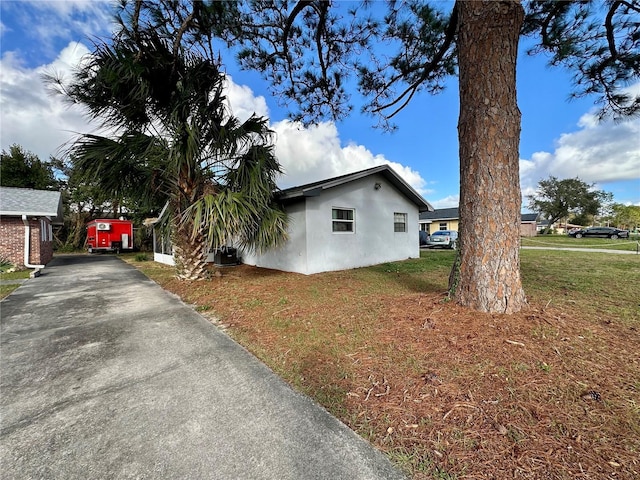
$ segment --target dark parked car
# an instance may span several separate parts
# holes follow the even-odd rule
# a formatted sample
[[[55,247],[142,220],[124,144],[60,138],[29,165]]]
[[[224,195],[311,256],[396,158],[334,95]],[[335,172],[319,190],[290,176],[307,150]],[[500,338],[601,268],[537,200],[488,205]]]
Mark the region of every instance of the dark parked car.
[[[458,231],[448,230],[441,230],[433,232],[427,242],[427,245],[433,247],[438,247],[454,249],[454,251],[457,247],[458,235]]]
[[[426,246],[429,239],[429,235],[426,231],[420,230],[419,233],[419,245],[421,246]]]
[[[629,233],[627,230],[623,230],[611,227],[591,227],[584,229],[579,229],[568,233],[569,236],[577,238],[586,238],[590,237],[607,238],[613,239],[622,238],[629,238]]]

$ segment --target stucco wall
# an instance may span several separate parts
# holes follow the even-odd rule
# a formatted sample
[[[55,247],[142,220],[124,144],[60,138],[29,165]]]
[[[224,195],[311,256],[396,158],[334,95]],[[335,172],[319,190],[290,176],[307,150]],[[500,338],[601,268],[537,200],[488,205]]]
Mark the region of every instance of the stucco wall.
[[[286,271],[306,273],[307,269],[307,227],[305,205],[305,199],[301,199],[300,201],[288,206],[287,211],[289,218],[288,241],[279,248],[266,251],[260,254],[253,252],[241,252],[241,261],[246,264]]]
[[[292,218],[289,242],[283,248],[260,255],[243,255],[243,261],[251,265],[308,274],[353,268],[419,257],[418,228],[418,208],[380,175],[372,175],[365,178],[326,190],[318,197],[307,197],[305,203],[299,203],[288,210]],[[355,233],[333,233],[332,228],[332,208],[355,209]],[[407,213],[407,232],[394,232],[394,212]],[[379,189],[374,188],[376,183],[381,184]]]

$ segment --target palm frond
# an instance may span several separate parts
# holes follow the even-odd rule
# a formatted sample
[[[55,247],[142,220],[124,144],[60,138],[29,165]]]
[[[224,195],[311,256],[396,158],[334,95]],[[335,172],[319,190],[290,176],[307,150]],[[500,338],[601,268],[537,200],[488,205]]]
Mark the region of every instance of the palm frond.
[[[111,138],[95,135],[86,135],[76,142],[70,153],[74,167],[77,171],[81,172],[81,178],[89,184],[97,185],[106,195],[115,198],[129,197],[145,203],[153,203],[152,199],[160,195],[168,193],[166,173],[163,169],[163,159],[166,155],[166,146],[159,139],[135,132],[128,132],[117,138]]]
[[[228,111],[225,93],[225,79],[217,64],[198,50],[177,49],[174,40],[152,29],[129,30],[123,21],[121,29],[111,43],[99,44],[65,92],[72,101],[85,105],[91,115],[117,133],[111,136],[84,135],[72,148],[77,168],[113,196],[129,194],[141,199],[162,193],[169,199],[171,207],[172,231],[179,256],[176,265],[201,261],[199,239],[204,237],[210,245],[221,247],[231,240],[248,249],[263,249],[276,245],[286,237],[286,213],[271,201],[281,170],[274,153],[272,132],[267,119],[254,115],[242,122]]]
[[[266,203],[243,192],[235,192],[228,189],[216,194],[205,195],[189,207],[184,213],[181,219],[182,224],[191,226],[191,236],[203,234],[207,242],[213,249],[224,246],[231,242],[237,246],[247,250],[259,251],[278,246],[287,238],[288,217],[280,207],[273,203]]]

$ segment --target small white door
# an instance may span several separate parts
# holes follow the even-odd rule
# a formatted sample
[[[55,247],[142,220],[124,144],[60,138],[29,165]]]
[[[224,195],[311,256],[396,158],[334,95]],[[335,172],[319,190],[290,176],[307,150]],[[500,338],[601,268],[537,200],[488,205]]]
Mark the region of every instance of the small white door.
[[[123,233],[121,236],[122,248],[124,249],[128,249],[129,247],[129,235]]]

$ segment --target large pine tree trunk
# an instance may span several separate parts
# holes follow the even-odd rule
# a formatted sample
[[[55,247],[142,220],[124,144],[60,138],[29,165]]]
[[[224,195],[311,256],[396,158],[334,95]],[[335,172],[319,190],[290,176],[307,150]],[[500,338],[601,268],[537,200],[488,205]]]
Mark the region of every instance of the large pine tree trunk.
[[[460,246],[457,260],[450,279],[450,289],[453,299],[458,303],[476,310],[487,312],[516,313],[527,303],[521,283],[519,253],[521,213],[521,193],[519,181],[519,142],[521,119],[516,96],[516,63],[519,35],[524,13],[519,1],[458,1],[459,14],[458,41],[460,97],[459,137],[460,147]]]

